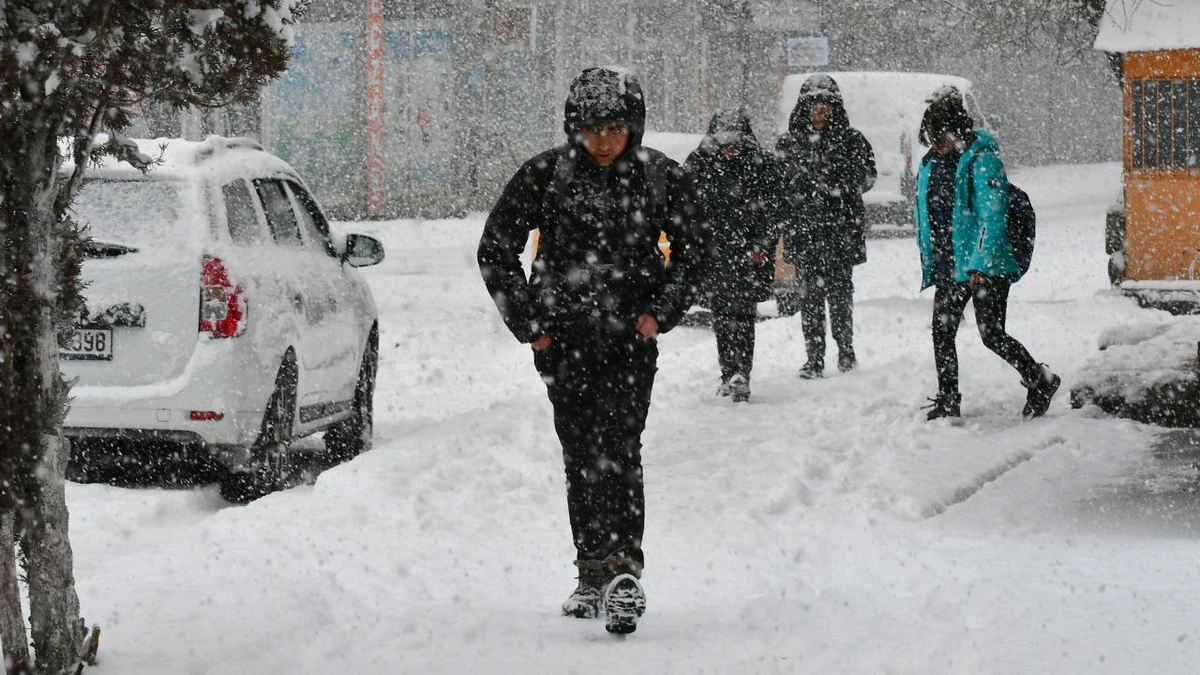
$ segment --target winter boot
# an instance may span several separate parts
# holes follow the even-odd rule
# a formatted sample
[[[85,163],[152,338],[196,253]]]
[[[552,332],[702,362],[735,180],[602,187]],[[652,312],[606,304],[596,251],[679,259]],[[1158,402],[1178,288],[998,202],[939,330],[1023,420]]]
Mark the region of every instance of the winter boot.
[[[606,629],[609,633],[626,634],[635,632],[638,621],[645,612],[646,600],[644,590],[638,579],[633,574],[621,574],[612,580],[605,590],[604,603],[606,614]]]
[[[748,402],[750,391],[749,385],[747,377],[741,374],[736,374],[730,378],[728,385],[733,402]]]
[[[605,589],[611,575],[602,561],[588,561],[580,560],[574,562],[578,569],[578,586],[562,605],[563,616],[588,619],[600,617]]]
[[[809,359],[800,369],[799,374],[802,379],[818,379],[823,377],[823,362],[817,360]]]
[[[961,395],[958,393],[940,393],[934,398],[930,398],[931,404],[923,407],[923,409],[928,409],[927,420],[930,421],[941,418],[950,417],[961,417],[960,411]]]
[[[1021,382],[1027,389],[1027,399],[1022,414],[1027,419],[1037,418],[1045,414],[1061,383],[1061,378],[1050,371],[1047,366],[1041,365],[1041,376],[1038,382],[1031,383]]]
[[[837,366],[839,371],[843,373],[848,372],[856,368],[857,364],[856,358],[854,352],[840,352]]]

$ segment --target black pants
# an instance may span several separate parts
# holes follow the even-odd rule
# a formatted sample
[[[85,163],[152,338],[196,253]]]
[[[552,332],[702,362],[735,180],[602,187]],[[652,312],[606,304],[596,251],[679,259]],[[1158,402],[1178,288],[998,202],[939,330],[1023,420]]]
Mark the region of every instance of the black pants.
[[[740,374],[749,379],[753,363],[755,336],[756,303],[751,300],[730,297],[726,302],[714,303],[714,318],[713,329],[715,333],[722,381],[728,381],[734,374]]]
[[[644,495],[640,437],[645,425],[656,368],[657,343],[640,338],[630,327],[628,333],[614,335],[602,327],[586,327],[555,335],[555,342],[546,350],[535,353],[535,363],[545,383],[554,412],[555,427],[562,447],[566,475],[568,511],[578,560],[602,561],[612,556],[633,561],[638,571],[645,562],[641,546],[644,529]]]
[[[1040,366],[1019,342],[1005,332],[1007,303],[1011,282],[1003,278],[988,278],[986,282],[971,289],[968,284],[938,285],[935,290],[932,329],[935,362],[937,369],[940,394],[958,394],[958,373],[959,373],[955,339],[967,303],[973,301],[977,326],[984,345],[1015,368],[1025,382],[1037,382],[1041,376]]]
[[[853,336],[853,295],[852,266],[839,266],[832,269],[798,269],[801,323],[805,339],[808,362],[823,368],[826,345],[826,304],[828,304],[830,331],[842,357],[854,359]]]

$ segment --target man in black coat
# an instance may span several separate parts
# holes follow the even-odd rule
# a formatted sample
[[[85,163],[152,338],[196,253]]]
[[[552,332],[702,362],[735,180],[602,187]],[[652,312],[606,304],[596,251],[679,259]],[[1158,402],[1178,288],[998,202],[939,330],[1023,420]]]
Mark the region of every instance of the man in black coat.
[[[566,144],[531,158],[513,176],[484,225],[477,258],[487,288],[514,337],[532,346],[534,363],[546,385],[566,466],[568,512],[575,543],[579,585],[563,606],[564,615],[593,618],[605,607],[609,632],[632,632],[646,605],[640,581],[643,564],[644,497],[640,437],[646,421],[656,367],[658,334],[672,329],[693,298],[705,242],[693,186],[682,168],[663,154],[641,146],[646,106],[636,77],[617,69],[589,68],[572,82],[565,108]],[[527,278],[519,259],[532,229],[540,234],[531,275]],[[658,245],[663,232],[671,244],[669,265]]]
[[[684,164],[695,181],[702,211],[709,220],[712,230],[710,252],[700,301],[713,312],[721,380],[717,393],[738,402],[748,401],[750,395],[749,380],[753,362],[757,303],[769,298],[773,284],[775,246],[779,236],[776,208],[779,187],[776,166],[772,156],[761,148],[753,132],[749,116],[743,110],[726,110],[714,114],[706,135]]]
[[[788,133],[778,141],[776,150],[782,161],[792,213],[785,230],[784,258],[796,267],[800,296],[800,307],[807,357],[800,376],[811,379],[823,376],[825,348],[825,306],[828,301],[831,332],[839,350],[838,369],[845,373],[858,365],[853,345],[853,267],[866,261],[865,214],[862,193],[873,187],[877,175],[872,147],[860,131],[851,127],[837,83],[826,74],[812,75],[802,84],[799,97],[790,118]]]

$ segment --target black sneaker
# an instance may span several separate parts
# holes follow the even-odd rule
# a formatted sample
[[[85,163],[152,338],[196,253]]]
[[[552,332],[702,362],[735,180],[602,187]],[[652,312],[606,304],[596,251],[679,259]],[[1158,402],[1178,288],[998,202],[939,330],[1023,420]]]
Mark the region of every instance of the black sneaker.
[[[604,605],[606,613],[606,629],[609,633],[620,634],[628,634],[635,631],[638,621],[645,612],[646,600],[644,590],[637,578],[630,574],[621,574],[610,582],[604,595]]]
[[[1027,400],[1022,413],[1027,420],[1039,417],[1046,413],[1053,398],[1061,384],[1061,378],[1048,370],[1049,369],[1042,365],[1042,376],[1038,382],[1031,384],[1023,382],[1027,389]]]
[[[941,418],[955,417],[961,417],[960,407],[961,399],[961,394],[956,393],[952,394],[939,394],[934,398],[927,399],[932,403],[921,409],[928,409],[927,417],[927,421],[930,421]]]
[[[579,569],[578,585],[574,591],[562,604],[562,615],[576,618],[591,619],[598,617],[602,614],[605,589],[608,576],[602,562],[581,562],[576,563]]]
[[[838,370],[843,373],[851,371],[857,367],[857,362],[854,354],[840,354],[838,360]]]

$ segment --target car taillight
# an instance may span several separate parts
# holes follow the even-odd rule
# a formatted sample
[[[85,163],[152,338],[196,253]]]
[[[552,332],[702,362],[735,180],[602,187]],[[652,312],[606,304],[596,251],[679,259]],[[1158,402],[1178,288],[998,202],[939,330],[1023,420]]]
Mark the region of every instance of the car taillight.
[[[238,336],[244,332],[246,323],[246,305],[243,296],[244,289],[239,285],[233,285],[220,258],[205,255],[202,260],[202,273],[200,293],[200,312],[199,331],[209,333],[211,338],[226,338]]]

